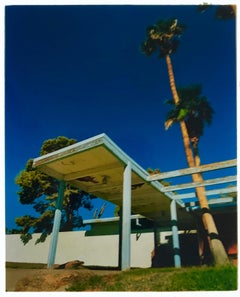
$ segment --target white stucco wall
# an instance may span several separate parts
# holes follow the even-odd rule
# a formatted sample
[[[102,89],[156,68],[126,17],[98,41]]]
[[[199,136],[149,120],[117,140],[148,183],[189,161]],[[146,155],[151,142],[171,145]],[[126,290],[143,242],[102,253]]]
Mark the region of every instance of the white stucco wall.
[[[73,260],[79,260],[84,261],[85,265],[114,266],[118,266],[118,244],[119,240],[117,235],[91,236],[85,236],[85,231],[76,231],[74,232],[60,232],[59,235],[55,263],[61,264]],[[49,246],[50,242],[50,237],[48,237],[44,243],[34,244],[39,235],[34,233],[32,240],[24,246],[19,235],[15,234],[6,236],[6,261],[11,262],[42,263],[47,263]],[[153,233],[142,233],[138,239],[135,233],[131,235],[131,267],[151,267],[151,253],[154,247],[154,238]]]

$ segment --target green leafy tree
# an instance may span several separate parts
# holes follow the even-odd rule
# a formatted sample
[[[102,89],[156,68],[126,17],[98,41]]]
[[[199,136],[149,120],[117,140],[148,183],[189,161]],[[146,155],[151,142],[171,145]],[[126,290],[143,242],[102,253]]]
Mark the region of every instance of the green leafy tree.
[[[36,244],[40,242],[44,242],[46,238],[52,231],[52,230],[56,200],[58,195],[58,181],[55,179],[33,168],[33,159],[27,160],[27,162],[24,170],[20,172],[15,181],[21,190],[17,192],[20,204],[32,205],[33,208],[38,215],[37,216],[27,215],[22,216],[15,219],[16,224],[19,228],[20,237],[24,244],[28,243],[32,238],[32,233],[41,233],[40,237],[36,240]],[[82,206],[90,210],[93,208],[92,201],[95,197],[84,192],[72,186],[67,185],[64,194],[64,199],[60,231],[69,231],[82,226],[83,224],[82,218],[79,211]],[[67,138],[62,136],[60,136],[55,139],[46,140],[43,144],[40,151],[41,156],[70,145],[76,143],[76,140]]]
[[[167,66],[170,86],[174,103],[176,106],[180,104],[180,99],[177,91],[171,59],[170,55],[176,52],[179,45],[181,35],[186,27],[185,25],[179,23],[177,19],[169,19],[165,20],[160,20],[155,24],[146,28],[146,40],[141,45],[141,50],[143,54],[149,56],[157,52],[159,58],[165,58]],[[207,232],[209,245],[213,259],[215,265],[224,265],[230,263],[223,245],[219,237],[217,229],[213,218],[211,214],[206,196],[204,187],[197,187],[196,191],[200,206],[202,210],[202,221]],[[193,167],[196,165],[191,145],[190,138],[186,123],[184,119],[184,114],[187,112],[183,110],[183,119],[179,122],[181,130],[183,141],[187,162],[189,167]],[[192,178],[194,182],[202,182],[203,180],[201,174],[193,174]]]
[[[168,100],[165,102],[173,107],[167,114],[165,125],[166,130],[174,123],[182,121],[185,121],[188,133],[192,147],[195,160],[195,165],[198,166],[200,165],[200,159],[198,145],[200,138],[203,134],[205,126],[211,124],[214,111],[206,97],[201,95],[202,91],[202,85],[191,85],[187,87],[178,88],[177,90],[179,97],[179,102],[176,106],[173,100]]]

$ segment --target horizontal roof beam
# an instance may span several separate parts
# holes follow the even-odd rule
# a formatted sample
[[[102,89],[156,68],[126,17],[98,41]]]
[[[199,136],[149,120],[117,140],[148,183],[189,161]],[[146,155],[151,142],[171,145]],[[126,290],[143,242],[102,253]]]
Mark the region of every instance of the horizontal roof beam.
[[[233,197],[222,197],[224,198],[210,199],[208,202],[208,204],[218,204],[227,203],[231,203],[235,201]]]
[[[224,194],[237,192],[237,188],[236,186],[232,186],[232,187],[223,188],[214,190],[211,190],[205,191],[205,195],[207,196],[216,195],[220,195]],[[196,193],[195,192],[191,192],[191,193],[180,194],[176,194],[174,197],[175,200],[182,200],[191,198],[195,198],[196,197]]]
[[[225,207],[227,206],[234,207],[236,206],[236,202],[234,198],[232,197],[225,197],[223,198],[212,199],[208,200],[208,202],[209,206],[214,207]],[[185,204],[185,206],[187,210],[192,209],[190,210],[198,209],[200,208],[199,203],[197,200],[196,201],[190,202]]]
[[[232,160],[225,161],[213,163],[205,165],[197,166],[199,167],[194,167],[183,169],[171,171],[163,173],[156,174],[149,176],[148,176],[147,180],[150,181],[162,180],[164,179],[171,178],[198,173],[209,171],[217,170],[221,169],[234,167],[237,165],[237,161],[236,159],[232,159]]]
[[[227,176],[227,177],[211,179],[200,182],[194,182],[182,184],[171,186],[167,186],[162,189],[162,192],[169,192],[178,190],[182,190],[204,186],[214,185],[219,184],[231,182],[235,182],[237,179],[237,177],[236,176]]]
[[[118,216],[114,217],[106,218],[94,219],[83,220],[83,224],[85,225],[89,224],[102,223],[110,222],[119,221],[120,219],[120,217]],[[143,216],[138,214],[136,215],[131,215],[131,219],[133,219],[146,218]]]

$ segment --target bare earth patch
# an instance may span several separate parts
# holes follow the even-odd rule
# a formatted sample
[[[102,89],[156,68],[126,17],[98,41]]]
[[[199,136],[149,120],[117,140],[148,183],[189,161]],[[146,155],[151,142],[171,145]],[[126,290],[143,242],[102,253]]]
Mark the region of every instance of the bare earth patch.
[[[6,268],[6,291],[29,291],[33,292],[46,291],[63,291],[75,280],[81,278],[83,282],[85,279],[95,275],[106,275],[118,273],[121,271],[113,270],[91,270],[86,268],[74,269],[55,269],[51,270],[45,269],[22,269]]]

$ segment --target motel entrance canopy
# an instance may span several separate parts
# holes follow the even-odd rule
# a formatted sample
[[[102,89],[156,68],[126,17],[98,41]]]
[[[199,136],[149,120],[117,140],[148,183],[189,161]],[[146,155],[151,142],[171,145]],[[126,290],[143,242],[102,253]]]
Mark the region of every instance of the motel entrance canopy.
[[[61,149],[34,159],[33,166],[42,172],[60,181],[59,194],[58,199],[63,199],[64,188],[63,184],[68,183],[86,192],[95,196],[111,202],[122,207],[122,259],[122,269],[127,269],[130,265],[130,252],[131,214],[137,214],[155,222],[159,227],[167,227],[171,226],[171,221],[177,221],[180,228],[191,228],[195,226],[195,221],[191,211],[186,211],[189,209],[183,201],[184,195],[177,195],[174,191],[178,189],[176,186],[165,187],[159,180],[171,176],[171,174],[161,174],[152,176],[124,152],[105,134],[101,134]],[[57,239],[61,217],[61,201],[58,201],[55,216],[49,256],[49,266],[53,265],[55,257],[57,243]],[[236,160],[215,163],[215,166],[201,166],[198,172],[236,166]],[[220,184],[226,182],[236,181],[236,176],[232,176],[221,179],[216,179],[212,180],[212,184]],[[226,188],[221,190],[209,191],[209,196],[215,193],[222,194],[237,191],[235,186],[230,190]],[[191,174],[192,167],[188,169],[173,171],[172,176]],[[236,207],[234,199],[220,201],[221,199],[217,201],[231,207]],[[185,194],[185,197],[193,198],[195,193]],[[185,188],[193,188],[200,185],[187,185],[186,183]],[[211,181],[205,181],[206,185],[211,183]],[[176,242],[175,249],[178,245],[178,242]],[[193,208],[197,205],[193,203]]]

